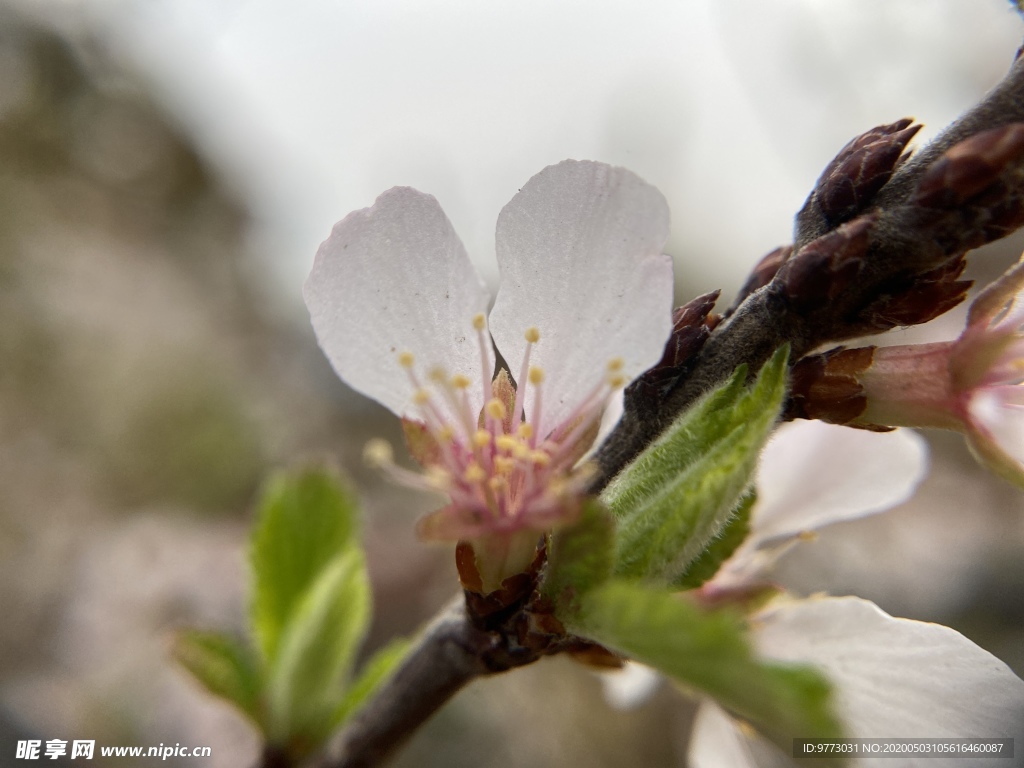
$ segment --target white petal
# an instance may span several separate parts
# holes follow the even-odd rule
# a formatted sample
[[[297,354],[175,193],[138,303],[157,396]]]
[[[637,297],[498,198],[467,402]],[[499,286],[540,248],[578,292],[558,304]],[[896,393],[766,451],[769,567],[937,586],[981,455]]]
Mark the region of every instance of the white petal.
[[[622,669],[600,673],[604,696],[609,705],[618,710],[628,710],[636,708],[647,701],[655,692],[664,680],[663,676],[655,669],[633,661],[627,661]]]
[[[541,339],[533,351],[532,362],[545,370],[540,431],[544,433],[564,419],[605,376],[608,360],[619,356],[625,363],[623,373],[631,379],[659,361],[670,330],[673,286],[671,260],[661,253],[669,233],[668,207],[661,193],[628,171],[593,162],[564,161],[535,175],[500,213],[495,240],[502,282],[490,319],[492,336],[517,377],[526,344],[522,334],[532,325],[540,329]],[[526,394],[527,414],[531,413],[532,392]]]
[[[688,754],[688,764],[693,768],[791,768],[796,763],[751,730],[741,727],[738,722],[712,701],[707,700],[701,703],[694,721]]]
[[[908,499],[928,472],[927,445],[920,436],[909,430],[879,433],[827,424],[817,421],[800,421],[781,426],[762,453],[757,478],[758,501],[752,522],[752,538],[756,544],[793,536],[837,522],[856,518],[887,510]]]
[[[382,194],[372,207],[353,212],[336,224],[329,238],[321,245],[303,291],[318,341],[341,378],[355,389],[385,405],[398,415],[414,414],[410,400],[413,390],[405,370],[397,362],[398,353],[413,352],[420,375],[439,365],[449,374],[460,373],[479,383],[483,374],[478,340],[472,324],[474,315],[486,311],[489,296],[472,266],[462,244],[435,198],[409,188],[397,187]],[[468,390],[473,408],[482,407],[483,389],[478,385]]]
[[[811,664],[820,668],[834,685],[837,709],[851,738],[1016,738],[1017,750],[1024,741],[1024,683],[1002,662],[949,627],[891,617],[869,601],[853,597],[776,601],[754,618],[754,643],[762,655],[779,661]],[[976,763],[961,757],[950,761],[939,759],[886,759],[885,766],[892,768],[1009,764],[1005,761],[982,759]],[[802,738],[813,734],[793,734]]]

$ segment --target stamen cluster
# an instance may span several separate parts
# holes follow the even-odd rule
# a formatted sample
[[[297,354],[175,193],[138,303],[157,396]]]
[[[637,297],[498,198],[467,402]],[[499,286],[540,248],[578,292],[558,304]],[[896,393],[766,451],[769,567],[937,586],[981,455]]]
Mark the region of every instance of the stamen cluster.
[[[515,386],[504,368],[491,380],[488,351],[490,342],[483,313],[473,317],[473,327],[479,338],[484,406],[478,414],[473,411],[468,393],[475,381],[462,373],[451,374],[440,368],[429,370],[423,378],[410,351],[399,353],[398,362],[412,383],[419,420],[403,419],[410,450],[425,469],[421,474],[395,466],[389,444],[373,440],[367,447],[367,458],[404,485],[441,491],[450,496],[451,504],[420,521],[420,535],[430,539],[469,539],[527,529],[543,531],[572,519],[589,476],[587,466],[576,465],[593,443],[606,407],[614,392],[626,385],[621,358],[609,360],[605,376],[559,425],[540,435],[544,402],[544,370],[530,364],[531,352],[542,336],[536,327],[527,328],[524,336],[527,343]]]

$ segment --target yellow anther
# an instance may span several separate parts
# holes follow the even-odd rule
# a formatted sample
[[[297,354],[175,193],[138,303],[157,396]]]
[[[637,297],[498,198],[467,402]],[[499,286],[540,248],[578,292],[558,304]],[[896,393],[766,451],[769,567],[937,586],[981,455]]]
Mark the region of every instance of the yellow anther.
[[[626,378],[621,375],[613,375],[608,377],[608,382],[609,386],[613,389],[618,389],[624,387],[626,383]]]
[[[461,374],[455,374],[451,380],[451,385],[457,389],[465,389],[469,387],[472,382],[469,378]]]
[[[433,488],[440,491],[446,491],[450,489],[452,480],[451,475],[441,467],[433,466],[427,469],[425,476],[427,483]]]
[[[607,370],[612,373],[617,372],[622,370],[624,366],[624,360],[620,357],[616,357],[609,360],[607,364]]]
[[[499,450],[506,452],[511,452],[518,443],[518,441],[512,435],[501,434],[494,440]]]
[[[532,326],[525,331],[524,337],[527,342],[532,343],[537,343],[540,338],[540,333],[538,327]]]
[[[539,466],[545,466],[549,464],[551,460],[550,454],[542,450],[534,450],[530,452],[530,458],[533,463]]]
[[[739,731],[747,738],[753,740],[755,737],[760,735],[750,724],[742,720],[734,720],[734,721]]]
[[[485,407],[487,415],[493,419],[501,421],[505,419],[507,412],[504,404],[500,400],[496,399],[489,400]]]
[[[428,376],[433,382],[441,384],[446,383],[447,379],[447,375],[443,368],[439,367],[435,367],[429,371]]]
[[[473,442],[476,447],[483,448],[490,445],[492,437],[491,433],[486,430],[481,429],[476,431],[473,437]]]
[[[534,431],[532,425],[524,422],[518,426],[517,431],[518,436],[523,439],[526,440],[530,439],[533,435]]]
[[[454,428],[447,424],[440,427],[437,434],[437,438],[439,442],[446,443],[451,442],[454,438]]]
[[[486,326],[486,321],[484,313],[477,313],[473,318],[473,326],[475,330],[479,331],[483,331]]]
[[[493,477],[488,480],[488,485],[491,490],[495,492],[499,492],[505,489],[508,485],[507,480],[503,477]]]
[[[405,351],[398,354],[398,361],[401,366],[408,369],[413,367],[415,359],[411,352]]]
[[[430,393],[424,389],[420,389],[415,392],[413,396],[413,400],[416,405],[423,405],[427,403],[430,399]]]
[[[370,466],[374,468],[379,468],[393,464],[393,450],[391,445],[383,439],[376,438],[367,442],[364,448],[363,455],[364,461]]]
[[[479,464],[472,462],[467,467],[463,475],[464,481],[471,483],[479,483],[486,479],[487,475],[484,469]]]
[[[529,382],[534,385],[538,385],[544,381],[544,373],[541,368],[532,366],[529,370]]]
[[[516,459],[525,460],[530,457],[530,449],[525,445],[521,443],[517,443],[512,450],[512,454]]]
[[[515,470],[516,462],[514,459],[506,457],[496,457],[494,461],[496,470],[501,474],[510,474]]]

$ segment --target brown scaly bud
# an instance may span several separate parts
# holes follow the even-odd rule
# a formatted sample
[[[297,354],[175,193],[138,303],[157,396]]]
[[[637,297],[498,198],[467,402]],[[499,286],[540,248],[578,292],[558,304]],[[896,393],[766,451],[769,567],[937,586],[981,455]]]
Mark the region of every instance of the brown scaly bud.
[[[732,305],[726,313],[726,316],[730,315],[748,296],[771,282],[781,267],[791,257],[793,250],[792,244],[778,247],[763,257],[753,269],[746,282],[739,292]]]
[[[834,300],[844,292],[862,270],[876,216],[868,214],[845,224],[811,242],[783,264],[773,281],[776,289],[790,301],[795,308],[801,311],[812,310]]]
[[[934,247],[951,256],[1004,237],[1024,225],[1024,123],[1013,123],[979,133],[953,146],[925,172],[911,198],[901,228],[920,231]]]
[[[943,314],[962,302],[973,282],[959,279],[966,265],[964,254],[959,254],[938,268],[914,278],[909,287],[893,292],[889,292],[868,306],[861,315],[862,324],[855,331],[861,335],[883,332],[899,326],[907,326],[925,323]]]
[[[904,149],[921,127],[908,117],[893,123],[873,128],[849,142],[828,165],[819,179],[808,203],[816,206],[830,227],[834,227],[867,210],[875,194],[888,182],[896,168],[910,156]]]
[[[816,419],[837,424],[848,424],[863,413],[867,405],[867,400],[857,376],[870,366],[874,356],[875,347],[849,349],[840,347],[824,353],[803,358],[791,370],[790,394],[784,415],[785,419]]]
[[[665,347],[662,359],[630,385],[626,391],[628,397],[648,397],[663,393],[680,376],[684,374],[688,366],[697,356],[720,317],[710,313],[722,291],[716,290],[697,297],[673,312],[673,329]]]
[[[677,368],[685,364],[699,351],[710,332],[718,322],[718,317],[710,313],[721,293],[719,289],[697,297],[673,311],[673,329],[661,360],[654,368]]]
[[[928,169],[921,179],[912,199],[913,204],[924,208],[941,209],[951,209],[960,207],[980,196],[996,184],[1005,173],[1024,160],[1024,124],[1015,123],[984,131],[956,144]]]
[[[600,645],[583,639],[574,638],[569,642],[565,644],[565,650],[573,660],[588,667],[603,671],[621,669],[625,666],[625,660],[616,654]]]

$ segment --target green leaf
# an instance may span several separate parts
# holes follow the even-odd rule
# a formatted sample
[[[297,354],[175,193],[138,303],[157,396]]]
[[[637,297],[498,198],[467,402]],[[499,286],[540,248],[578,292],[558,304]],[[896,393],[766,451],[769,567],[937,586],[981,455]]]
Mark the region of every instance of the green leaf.
[[[604,506],[595,499],[586,499],[577,522],[552,534],[549,541],[548,557],[541,588],[542,593],[553,601],[559,614],[576,610],[579,595],[607,580],[611,575],[614,562],[614,524]]]
[[[246,715],[262,730],[263,720],[260,702],[263,682],[257,659],[248,647],[232,637],[221,633],[187,630],[176,636],[172,654],[209,692],[232,703]]]
[[[671,584],[681,579],[695,559],[721,534],[740,509],[745,494],[749,490],[759,453],[776,422],[785,394],[788,348],[782,348],[765,364],[751,387],[743,387],[746,371],[741,365],[727,384],[710,393],[679,417],[674,424],[611,482],[601,497],[618,521],[615,571],[619,576]]]
[[[708,613],[678,596],[632,582],[614,580],[583,595],[581,612],[568,622],[571,630],[612,650],[657,668],[684,685],[716,699],[719,703],[750,722],[788,754],[794,738],[839,738],[844,734],[831,709],[830,687],[824,677],[812,668],[761,662],[754,656],[746,640],[744,626],[736,614],[721,611]],[[839,761],[813,763],[807,765],[832,766],[842,765]]]
[[[327,565],[299,602],[280,637],[278,653],[270,670],[268,684],[269,716],[269,738],[276,743],[288,743],[293,751],[299,754],[315,746],[328,734],[358,648],[364,636],[370,615],[370,593],[363,553],[351,546]]]
[[[670,586],[677,590],[685,590],[699,587],[714,576],[718,571],[723,562],[729,558],[746,538],[750,529],[750,515],[756,500],[756,492],[750,491],[742,500],[736,512],[726,524],[718,537],[711,541],[704,550],[686,569],[682,574],[671,582]]]
[[[411,642],[405,638],[393,641],[373,655],[362,668],[359,674],[349,687],[345,694],[332,719],[332,728],[337,728],[357,712],[376,691],[382,683],[388,679],[411,647]]]
[[[357,504],[353,494],[332,474],[322,469],[307,469],[296,473],[278,475],[271,479],[259,505],[258,521],[252,537],[250,556],[254,579],[254,591],[251,608],[251,625],[264,659],[271,667],[276,657],[281,637],[292,613],[315,580],[319,579],[324,568],[352,544],[356,530]]]

